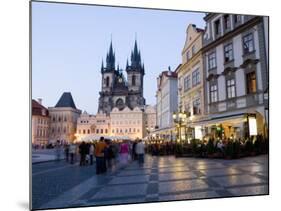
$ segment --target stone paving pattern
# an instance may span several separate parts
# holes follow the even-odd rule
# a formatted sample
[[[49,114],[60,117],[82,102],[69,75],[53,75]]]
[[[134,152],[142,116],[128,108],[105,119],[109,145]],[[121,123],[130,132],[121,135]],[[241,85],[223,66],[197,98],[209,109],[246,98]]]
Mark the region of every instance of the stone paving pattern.
[[[33,190],[33,209],[86,206],[107,205],[133,203],[196,199],[201,199],[219,197],[225,197],[255,195],[263,195],[269,193],[268,182],[268,155],[244,158],[235,160],[208,159],[188,158],[176,158],[172,156],[158,157],[153,157],[147,155],[145,159],[145,163],[141,168],[136,161],[123,168],[112,170],[103,175],[95,175],[95,166],[80,167],[76,165],[67,164],[63,161],[38,164],[33,165],[33,180],[32,184]]]

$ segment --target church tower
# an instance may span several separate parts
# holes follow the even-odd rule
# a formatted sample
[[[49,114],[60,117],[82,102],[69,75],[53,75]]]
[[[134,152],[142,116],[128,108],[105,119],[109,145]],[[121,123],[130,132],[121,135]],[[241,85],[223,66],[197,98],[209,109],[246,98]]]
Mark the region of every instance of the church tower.
[[[143,86],[144,66],[141,60],[140,52],[138,49],[137,42],[135,41],[134,49],[131,53],[131,57],[130,66],[128,60],[126,66],[127,80],[125,77],[122,70],[118,65],[116,70],[115,63],[115,54],[112,45],[112,41],[110,44],[109,50],[106,56],[106,64],[104,68],[103,60],[101,65],[102,85],[100,93],[99,102],[98,113],[105,113],[109,115],[112,109],[116,106],[120,111],[126,107],[133,109],[136,107],[143,107],[145,104],[145,100],[143,96]]]
[[[110,44],[109,50],[106,56],[106,66],[105,68],[102,60],[102,64],[101,67],[102,81],[101,85],[102,84],[99,101],[99,105],[98,112],[107,113],[111,112],[112,106],[112,96],[111,94],[114,87],[115,75],[115,54],[113,50],[112,44],[112,40]]]
[[[131,61],[130,66],[127,59],[126,71],[127,73],[128,86],[129,94],[128,92],[128,96],[129,108],[133,108],[137,106],[141,107],[145,105],[145,100],[143,96],[143,78],[145,73],[144,69],[144,65],[141,60],[141,55],[137,45],[137,41],[135,40],[134,48],[131,53]]]

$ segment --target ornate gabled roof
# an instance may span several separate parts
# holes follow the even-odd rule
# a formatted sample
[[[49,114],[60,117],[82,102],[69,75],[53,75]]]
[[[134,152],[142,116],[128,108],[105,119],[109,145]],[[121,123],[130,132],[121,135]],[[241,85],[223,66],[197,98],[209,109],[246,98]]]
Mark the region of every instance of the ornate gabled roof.
[[[56,107],[70,107],[76,109],[76,107],[74,101],[70,92],[64,92],[59,100],[55,106]]]

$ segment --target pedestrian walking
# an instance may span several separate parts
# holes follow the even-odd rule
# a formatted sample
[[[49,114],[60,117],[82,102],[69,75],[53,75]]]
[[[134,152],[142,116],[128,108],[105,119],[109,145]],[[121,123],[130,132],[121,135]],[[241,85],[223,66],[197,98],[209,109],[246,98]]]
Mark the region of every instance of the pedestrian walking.
[[[104,154],[106,147],[106,143],[104,141],[104,137],[100,137],[100,139],[98,143],[96,145],[95,149],[96,165],[96,174],[98,174],[106,172],[106,165],[105,161]]]
[[[134,141],[132,148],[132,160],[137,160],[138,158],[137,159],[136,146],[138,142],[138,139]]]
[[[66,144],[64,146],[65,157],[67,162],[69,161],[69,146],[70,145]]]
[[[60,142],[61,141],[57,140],[56,147],[55,146],[56,156],[56,160],[59,161],[61,157],[61,147]]]
[[[136,146],[136,153],[138,157],[138,159],[139,165],[143,165],[144,161],[145,147],[145,146],[142,140],[139,140],[139,141]]]
[[[70,161],[71,164],[74,164],[74,158],[76,151],[76,145],[75,144],[71,144],[69,147]]]
[[[129,154],[129,146],[127,141],[125,140],[124,140],[120,147],[120,162],[122,165],[126,165],[128,164]]]
[[[85,142],[83,141],[79,146],[80,160],[80,166],[82,166],[86,165],[86,161],[87,147]]]
[[[93,160],[95,149],[93,144],[90,144],[89,152],[90,160],[90,165],[93,165]]]

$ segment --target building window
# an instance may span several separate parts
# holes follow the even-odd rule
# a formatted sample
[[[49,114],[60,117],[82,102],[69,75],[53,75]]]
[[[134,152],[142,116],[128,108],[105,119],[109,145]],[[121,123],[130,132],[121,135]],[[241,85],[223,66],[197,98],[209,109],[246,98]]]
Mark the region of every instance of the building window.
[[[99,129],[96,129],[96,133],[99,134]]]
[[[186,56],[187,63],[189,61],[190,57],[190,53],[191,52],[187,51]]]
[[[83,130],[83,134],[87,133],[86,132],[84,128]]]
[[[233,79],[229,79],[226,81],[227,85],[226,83],[227,87],[227,96],[228,98],[232,98],[235,97],[235,79],[231,78]]]
[[[129,128],[129,132],[131,133],[131,128]]]
[[[90,129],[88,129],[88,134],[90,134]]]
[[[256,84],[256,73],[254,72],[250,72],[252,73],[248,73],[246,76],[247,84],[247,94],[256,93],[257,89]]]
[[[225,30],[226,30],[230,29],[230,15],[224,15],[224,26]]]
[[[241,22],[241,15],[234,15],[234,23],[236,24],[240,22]]]
[[[132,86],[135,86],[136,84],[136,76],[134,74],[132,77]]]
[[[221,33],[221,28],[220,19],[218,19],[218,20],[214,22],[215,30],[215,35],[220,35]]]
[[[217,91],[217,85],[215,84],[213,85],[211,85],[210,88],[210,99],[211,103],[217,102],[218,98],[217,93],[218,89]]]
[[[190,81],[190,75],[189,75],[185,77],[184,80],[184,91],[186,91],[190,89],[190,84],[191,86]]]
[[[195,53],[195,45],[193,45],[192,48],[192,55],[196,54]]]
[[[116,133],[119,133],[118,127],[116,130]]]
[[[243,37],[243,46],[244,54],[246,54],[254,51],[254,45],[253,34],[251,33],[248,34]]]
[[[101,132],[102,135],[103,133],[103,129],[102,128],[100,132]]]
[[[193,115],[196,115],[201,114],[200,103],[200,98],[199,98],[193,101]]]
[[[64,133],[66,133],[66,127],[64,127],[63,132]]]
[[[215,52],[213,52],[209,54],[208,57],[208,68],[209,70],[215,68],[216,68],[216,56]]]
[[[114,129],[112,129],[112,133],[114,133]]]
[[[67,120],[66,115],[64,118],[65,123]]]
[[[196,70],[192,72],[192,83],[193,87],[200,83],[200,74],[199,69],[196,69]]]
[[[233,45],[234,44],[230,43],[224,46],[224,58],[225,62],[228,62],[233,60]]]
[[[81,130],[79,129],[78,133],[81,134]]]
[[[109,83],[110,79],[108,75],[106,78],[106,87],[109,87]]]

